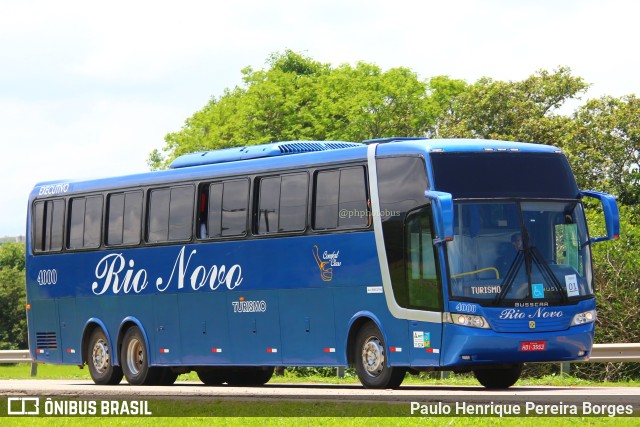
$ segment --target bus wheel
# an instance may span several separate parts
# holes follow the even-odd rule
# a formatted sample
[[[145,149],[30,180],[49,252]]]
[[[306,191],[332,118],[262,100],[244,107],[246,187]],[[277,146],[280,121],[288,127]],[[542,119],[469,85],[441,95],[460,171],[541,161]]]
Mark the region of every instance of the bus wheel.
[[[154,384],[158,385],[162,385],[166,386],[174,384],[179,374],[168,367],[161,368],[150,368],[153,369],[158,369],[157,377]]]
[[[96,328],[92,333],[89,340],[86,357],[87,362],[91,377],[95,384],[100,385],[112,385],[119,384],[123,376],[122,368],[113,365],[112,350],[109,345],[106,335],[101,328]]]
[[[227,368],[211,367],[203,367],[196,370],[198,377],[205,385],[212,386],[220,385],[227,381]]]
[[[229,385],[248,386],[261,386],[268,382],[271,378],[274,372],[274,367],[244,367],[242,368],[234,369],[228,380]]]
[[[400,367],[391,367],[387,366],[386,353],[386,346],[381,332],[375,324],[371,323],[366,323],[358,332],[355,343],[355,352],[354,357],[356,368],[356,372],[363,386],[367,388],[395,388],[399,387],[403,380],[406,373],[406,368]]]
[[[156,382],[159,372],[157,369],[151,369],[149,366],[148,354],[142,333],[137,326],[133,326],[126,331],[121,348],[120,358],[123,371],[128,383],[132,385],[150,385]]]
[[[523,364],[516,364],[506,367],[499,367],[475,370],[473,371],[476,378],[483,386],[489,389],[505,389],[510,387],[516,383],[519,378],[523,368]]]

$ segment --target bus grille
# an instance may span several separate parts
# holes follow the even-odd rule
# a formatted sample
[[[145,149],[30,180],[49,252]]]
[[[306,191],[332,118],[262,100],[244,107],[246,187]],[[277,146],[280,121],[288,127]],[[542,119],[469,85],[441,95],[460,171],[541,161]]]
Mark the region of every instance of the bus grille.
[[[57,337],[55,332],[36,332],[36,348],[41,349],[53,349],[53,350],[57,349]]]
[[[569,328],[571,319],[567,317],[563,318],[553,319],[534,319],[534,327],[530,322],[531,319],[520,319],[516,320],[512,319],[507,320],[491,319],[490,322],[494,330],[498,332],[505,332],[509,333],[520,332],[548,332],[565,330]]]

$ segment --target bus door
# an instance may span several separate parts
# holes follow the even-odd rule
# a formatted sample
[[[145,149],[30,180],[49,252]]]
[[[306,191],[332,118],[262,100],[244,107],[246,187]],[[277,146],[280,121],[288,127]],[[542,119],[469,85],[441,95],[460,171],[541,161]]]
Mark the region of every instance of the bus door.
[[[407,295],[404,305],[409,309],[422,311],[424,321],[410,320],[409,325],[409,334],[412,365],[417,366],[438,366],[440,362],[440,351],[442,340],[442,286],[440,275],[438,248],[434,243],[433,224],[430,205],[409,213],[406,218],[404,226],[405,268],[405,279]]]

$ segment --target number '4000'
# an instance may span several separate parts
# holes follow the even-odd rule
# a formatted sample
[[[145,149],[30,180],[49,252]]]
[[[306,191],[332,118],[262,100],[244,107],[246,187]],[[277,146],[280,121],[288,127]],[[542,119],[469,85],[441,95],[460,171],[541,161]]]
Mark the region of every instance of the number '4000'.
[[[47,285],[53,285],[57,283],[57,272],[54,268],[50,270],[39,270],[38,274],[37,279],[38,284],[42,286]]]

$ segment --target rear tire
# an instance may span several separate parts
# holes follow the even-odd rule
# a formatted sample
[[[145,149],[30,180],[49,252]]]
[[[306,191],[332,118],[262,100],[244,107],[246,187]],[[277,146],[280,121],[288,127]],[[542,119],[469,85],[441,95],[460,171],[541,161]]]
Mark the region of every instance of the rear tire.
[[[152,385],[156,382],[160,374],[158,368],[153,369],[149,367],[148,351],[146,347],[144,337],[141,331],[137,326],[133,326],[126,331],[123,340],[120,355],[121,364],[124,375],[130,385]]]
[[[196,370],[198,377],[205,385],[210,386],[217,386],[222,384],[227,381],[228,373],[228,368],[212,367],[203,367]]]
[[[474,370],[474,375],[481,384],[488,389],[507,389],[516,383],[519,378],[523,368],[523,364],[516,364],[506,367],[499,367]]]
[[[167,386],[174,384],[179,374],[168,367],[161,368],[150,368],[153,369],[157,369],[158,371],[156,380],[154,384],[156,385]]]
[[[366,388],[373,388],[377,389],[396,388],[403,382],[407,369],[403,367],[389,367],[388,364],[386,346],[383,335],[377,326],[373,322],[368,322],[358,332],[356,337],[354,359],[355,360],[356,372],[362,384]]]
[[[100,385],[114,385],[119,384],[122,379],[123,375],[122,369],[118,366],[113,366],[113,353],[105,333],[101,328],[96,328],[91,334],[88,344],[86,358],[91,377],[95,384]]]
[[[274,367],[240,367],[232,370],[227,381],[229,385],[238,386],[261,386],[267,383],[271,378],[274,372]]]

